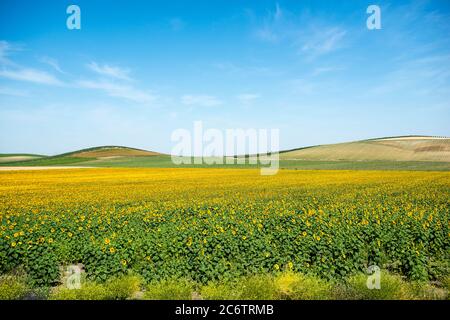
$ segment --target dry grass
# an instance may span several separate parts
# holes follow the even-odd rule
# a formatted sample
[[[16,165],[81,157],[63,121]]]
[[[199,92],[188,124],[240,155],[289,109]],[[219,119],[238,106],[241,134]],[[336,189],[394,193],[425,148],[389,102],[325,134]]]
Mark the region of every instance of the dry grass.
[[[335,161],[340,160],[365,161],[374,160],[386,161],[437,161],[450,162],[450,138],[408,137],[408,139],[404,138],[392,138],[386,139],[370,140],[319,146],[298,150],[296,150],[280,154],[280,159],[315,160]]]

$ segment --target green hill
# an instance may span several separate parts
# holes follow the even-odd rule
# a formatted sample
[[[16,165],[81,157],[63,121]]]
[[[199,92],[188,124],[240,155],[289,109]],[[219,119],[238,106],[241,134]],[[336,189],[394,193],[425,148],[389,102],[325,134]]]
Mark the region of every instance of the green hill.
[[[101,158],[120,157],[151,156],[162,155],[156,152],[140,149],[122,146],[101,146],[99,147],[95,147],[83,149],[59,155],[60,156],[68,157],[87,158]]]
[[[416,136],[404,136],[402,137],[389,137],[334,144],[314,146],[279,152],[280,160],[279,167],[283,169],[330,169],[353,170],[441,170],[450,171],[450,138],[442,137]],[[19,161],[0,161],[0,166],[67,166],[148,168],[155,167],[162,168],[179,167],[181,166],[173,164],[170,155],[139,149],[120,146],[103,146],[79,150],[49,157],[34,155],[26,155],[33,158]],[[200,167],[256,168],[260,165],[240,164],[233,164],[229,165],[185,164],[180,167]],[[4,159],[11,159],[11,154]]]
[[[159,153],[140,149],[121,146],[102,146],[83,149],[58,155],[25,159],[17,161],[4,161],[0,162],[0,166],[51,166],[74,165],[78,165],[93,161],[102,161],[106,160],[127,158],[144,157],[152,157],[162,155]]]

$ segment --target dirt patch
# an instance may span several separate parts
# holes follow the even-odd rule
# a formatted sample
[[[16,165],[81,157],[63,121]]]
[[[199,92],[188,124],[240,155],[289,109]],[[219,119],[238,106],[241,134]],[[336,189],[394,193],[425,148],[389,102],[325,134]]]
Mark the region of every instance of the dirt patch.
[[[450,151],[450,146],[448,147],[444,145],[439,145],[435,146],[431,146],[421,147],[414,149],[415,152],[429,152],[433,151],[437,152]]]

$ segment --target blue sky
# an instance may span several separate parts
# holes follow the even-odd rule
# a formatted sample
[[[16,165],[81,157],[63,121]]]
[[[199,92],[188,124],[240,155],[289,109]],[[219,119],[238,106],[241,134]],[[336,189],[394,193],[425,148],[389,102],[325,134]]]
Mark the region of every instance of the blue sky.
[[[54,154],[97,145],[124,145],[166,152],[172,149],[171,132],[178,128],[192,129],[194,120],[202,120],[205,128],[280,128],[280,149],[385,136],[418,134],[450,136],[450,2],[446,0],[414,1],[337,0],[257,1],[39,1],[1,0],[0,5],[0,153],[27,152]],[[382,30],[366,29],[367,6],[374,3],[381,7]],[[81,7],[81,30],[68,30],[66,9],[72,3]]]

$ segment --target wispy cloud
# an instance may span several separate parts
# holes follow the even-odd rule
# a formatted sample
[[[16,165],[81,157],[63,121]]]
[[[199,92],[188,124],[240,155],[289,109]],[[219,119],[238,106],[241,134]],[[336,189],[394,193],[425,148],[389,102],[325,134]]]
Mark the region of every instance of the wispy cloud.
[[[128,69],[122,68],[115,66],[111,66],[106,64],[102,65],[100,65],[95,62],[92,62],[87,65],[89,69],[100,75],[114,78],[122,80],[126,80],[128,81],[132,79],[129,76],[130,70]]]
[[[102,77],[95,80],[81,80],[73,82],[64,82],[54,75],[46,71],[22,66],[16,64],[10,60],[10,53],[15,50],[18,50],[18,47],[6,41],[0,41],[0,77],[18,81],[24,81],[38,84],[58,86],[67,86],[80,89],[89,89],[101,91],[112,97],[116,97],[140,103],[148,103],[153,101],[157,98],[149,92],[137,88],[127,83],[124,84],[123,81],[132,81],[129,75],[129,69],[92,62],[87,65],[89,69]],[[62,69],[56,59],[44,56],[39,61],[48,65],[61,74],[66,74]],[[7,95],[23,96],[22,92],[5,88],[1,88],[0,94]]]
[[[10,58],[12,52],[21,50],[22,46],[17,45],[7,41],[2,40],[0,43],[0,77],[6,78],[12,80],[19,81],[23,81],[47,85],[56,85],[60,86],[63,85],[63,82],[53,75],[45,71],[36,69],[34,68],[24,67],[17,64]]]
[[[301,51],[311,54],[314,56],[322,55],[337,50],[341,45],[341,43],[347,32],[339,27],[333,27],[324,29],[323,28],[315,30],[315,32],[308,34],[308,37],[301,38],[298,40],[298,44],[303,43],[301,47]]]
[[[64,74],[65,73],[61,68],[57,60],[56,59],[45,56],[40,59],[41,62],[50,66],[55,70],[60,73]]]
[[[254,33],[259,40],[271,43],[286,43],[297,49],[299,53],[305,53],[311,58],[335,51],[340,48],[347,33],[342,27],[332,25],[311,17],[293,14],[293,13],[281,8],[279,4],[276,4],[274,9],[268,12],[257,24]]]
[[[260,25],[256,28],[255,33],[256,37],[263,41],[270,42],[276,42],[284,36],[281,30],[285,24],[283,11],[278,3],[276,3],[275,8],[272,12],[272,10],[268,11],[266,15],[264,16]]]
[[[130,76],[130,69],[116,66],[112,66],[107,64],[100,64],[96,62],[92,62],[87,65],[89,69],[101,76],[100,78],[95,81],[89,80],[82,80],[78,82],[78,86],[82,88],[99,90],[112,97],[116,97],[143,104],[152,102],[157,99],[153,94],[147,91],[139,89],[132,85],[122,82],[125,81],[135,81]]]
[[[1,40],[0,43],[0,64],[4,65],[8,64],[12,64],[12,62],[9,58],[11,52],[21,50],[21,46],[17,45],[18,44],[13,44],[7,41]]]
[[[208,107],[217,106],[222,104],[222,101],[217,98],[213,96],[207,95],[185,95],[181,97],[181,103],[185,105],[194,106],[201,106]]]
[[[44,71],[39,70],[30,68],[20,68],[18,69],[0,70],[0,77],[2,77],[14,80],[31,82],[39,84],[52,85],[56,85],[60,86],[64,83],[58,79],[53,75]]]
[[[450,70],[448,66],[450,59],[450,55],[436,55],[423,58],[419,58],[407,60],[400,63],[398,67],[381,78],[380,84],[372,87],[368,94],[382,95],[402,92],[406,92],[410,95],[415,94],[436,96],[440,92],[449,92]]]
[[[8,42],[4,41],[0,41],[0,63],[4,63],[8,61],[8,56],[10,49],[10,45]]]
[[[108,81],[97,81],[83,80],[77,82],[77,85],[82,88],[100,90],[112,97],[117,97],[140,103],[149,103],[155,101],[156,97],[150,93],[133,87],[128,85],[119,84]]]

